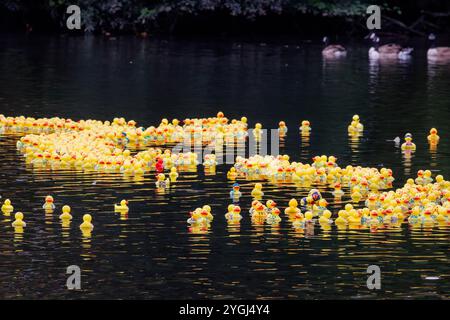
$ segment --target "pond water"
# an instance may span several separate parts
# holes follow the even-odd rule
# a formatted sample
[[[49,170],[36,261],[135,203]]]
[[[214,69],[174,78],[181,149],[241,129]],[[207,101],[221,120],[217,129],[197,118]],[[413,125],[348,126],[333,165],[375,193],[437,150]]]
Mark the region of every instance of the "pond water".
[[[253,227],[247,213],[252,199],[249,194],[255,181],[238,180],[244,195],[240,201],[244,217],[239,228],[228,228],[225,217],[232,183],[225,178],[229,165],[218,165],[216,175],[205,175],[200,165],[197,172],[182,173],[177,183],[166,193],[156,193],[153,173],[139,180],[126,179],[120,174],[83,173],[72,170],[58,171],[35,170],[25,163],[15,147],[18,135],[0,135],[0,196],[11,199],[16,209],[24,212],[27,225],[24,234],[14,234],[10,217],[0,216],[0,298],[87,298],[202,299],[241,298],[280,299],[449,298],[449,228],[410,229],[406,223],[400,228],[349,230],[323,230],[318,226],[306,232],[296,232],[285,217],[279,227]],[[293,160],[310,163],[313,155],[336,155],[340,166],[356,165],[392,168],[397,188],[420,169],[427,169],[450,178],[450,133],[447,126],[450,116],[450,65],[427,63],[425,49],[417,49],[413,58],[407,62],[369,63],[365,45],[350,46],[348,58],[337,61],[323,61],[319,47],[291,39],[285,43],[220,40],[165,40],[126,38],[111,40],[100,38],[33,37],[1,36],[0,41],[0,113],[10,116],[21,115],[39,117],[61,116],[66,118],[110,120],[118,116],[134,119],[142,126],[157,125],[161,118],[209,117],[221,110],[230,118],[248,117],[250,126],[260,121],[265,128],[276,128],[280,120],[285,120],[290,130],[280,152],[289,154]],[[186,221],[189,211],[205,204],[211,205],[215,218],[208,234],[190,234]],[[275,185],[264,181],[265,200],[273,198],[284,211],[289,199],[305,197],[309,190],[291,185]],[[412,132],[418,150],[407,159],[390,139]],[[79,265],[82,273],[82,291],[69,291],[66,287],[66,268],[70,265]],[[355,112],[365,125],[364,136],[357,142],[349,141],[346,128]],[[373,263],[381,268],[382,290],[368,290],[366,268]],[[62,229],[58,216],[62,203],[71,205],[74,218],[70,229]],[[84,213],[92,214],[95,227],[91,238],[83,238],[78,226]],[[313,131],[309,143],[301,142],[297,127],[304,118],[311,121]],[[129,199],[131,210],[127,219],[123,219],[111,209],[122,198]],[[45,215],[41,207],[46,194],[54,195],[58,209],[54,215]],[[438,128],[441,141],[436,150],[430,150],[426,137],[431,126]],[[350,200],[347,196],[337,204],[325,187],[323,193],[334,213]]]

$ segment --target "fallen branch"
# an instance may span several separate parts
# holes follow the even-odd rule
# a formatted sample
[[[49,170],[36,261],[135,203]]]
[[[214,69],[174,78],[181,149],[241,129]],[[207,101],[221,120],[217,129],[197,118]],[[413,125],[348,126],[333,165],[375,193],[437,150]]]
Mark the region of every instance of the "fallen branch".
[[[398,26],[411,32],[421,36],[425,36],[425,33],[418,31],[409,27],[402,22],[396,19],[385,16],[387,15],[382,15],[382,18],[392,23],[397,25]]]

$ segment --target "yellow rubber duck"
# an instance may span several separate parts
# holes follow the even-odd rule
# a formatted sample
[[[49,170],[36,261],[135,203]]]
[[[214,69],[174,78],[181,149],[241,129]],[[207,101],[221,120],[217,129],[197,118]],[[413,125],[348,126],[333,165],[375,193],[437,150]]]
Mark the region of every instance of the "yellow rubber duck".
[[[15,220],[12,224],[13,227],[16,228],[21,228],[26,227],[26,223],[23,220],[24,216],[22,212],[17,212],[15,215]]]
[[[262,190],[262,184],[260,183],[256,183],[253,190],[251,192],[251,196],[257,199],[261,199],[264,194]]]
[[[176,182],[177,179],[179,175],[177,171],[177,168],[176,167],[172,167],[170,170],[169,177],[171,182]]]
[[[235,167],[231,167],[227,173],[227,178],[230,180],[235,180],[237,176],[236,168]]]
[[[202,214],[210,223],[214,218],[211,212],[212,208],[208,205],[204,205],[202,208],[203,212],[202,210]],[[206,212],[206,215],[203,213]]]
[[[52,196],[49,195],[45,197],[45,202],[42,207],[45,211],[50,212],[54,210],[55,209],[54,200]]]
[[[279,136],[282,137],[286,136],[288,129],[285,122],[284,121],[280,121],[279,124],[278,133],[279,131]]]
[[[333,223],[333,220],[331,218],[332,214],[329,210],[325,210],[322,214],[322,216],[320,216],[319,220],[318,220],[320,224],[329,224]]]
[[[353,225],[357,225],[361,224],[361,218],[358,213],[355,209],[352,209],[347,219],[348,223]]]
[[[309,136],[311,132],[310,122],[307,120],[303,120],[299,129],[302,136]]]
[[[296,199],[295,200],[294,198],[289,201],[288,206],[285,210],[285,214],[290,216],[293,215],[298,214],[296,213],[301,213],[301,211],[298,207],[298,203]]]
[[[83,216],[83,222],[80,226],[80,230],[88,232],[92,231],[94,227],[92,223],[92,217],[90,214],[86,214],[84,215]]]
[[[414,151],[416,150],[416,146],[412,141],[412,135],[411,133],[407,133],[404,138],[405,140],[405,142],[401,145],[401,149],[404,151]]]
[[[431,210],[426,210],[423,212],[422,223],[424,225],[434,225],[435,221],[432,217],[432,213]]]
[[[436,128],[431,128],[429,132],[430,133],[427,138],[428,142],[432,145],[435,145],[439,143],[440,136],[439,138],[438,133],[438,132]]]
[[[438,210],[438,214],[436,218],[436,222],[437,221],[441,223],[449,221],[448,220],[448,214],[450,210],[443,207],[439,207]]]
[[[120,204],[115,204],[114,207],[115,212],[127,212],[129,211],[128,202],[129,201],[125,200],[126,199],[120,201]]]
[[[313,220],[313,213],[310,211],[306,211],[304,215],[305,221],[305,223],[311,223],[315,222]]]
[[[358,186],[354,186],[352,191],[351,192],[351,199],[356,203],[360,202],[362,198],[362,194],[360,192],[360,188]]]
[[[13,211],[14,209],[15,208],[11,205],[11,201],[9,199],[5,199],[4,203],[1,208],[2,212],[7,213],[9,213]]]
[[[62,208],[62,214],[58,217],[62,220],[70,220],[72,219],[72,215],[70,214],[71,210],[70,206],[66,205],[65,204]]]
[[[335,220],[335,224],[339,225],[343,225],[348,223],[347,219],[345,217],[345,213],[346,215],[345,211],[341,210],[338,212],[338,216]]]
[[[163,173],[159,173],[157,176],[157,181],[155,183],[156,187],[159,188],[168,188],[170,185],[170,180],[165,178],[165,175]]]
[[[295,213],[292,219],[292,224],[294,228],[303,228],[305,224],[305,220],[304,215],[300,212],[296,212],[298,213]]]

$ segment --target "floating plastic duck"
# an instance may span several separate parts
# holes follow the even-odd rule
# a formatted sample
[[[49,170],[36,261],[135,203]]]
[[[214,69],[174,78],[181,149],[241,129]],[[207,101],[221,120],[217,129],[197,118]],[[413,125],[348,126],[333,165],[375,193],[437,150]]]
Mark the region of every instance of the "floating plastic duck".
[[[159,173],[157,176],[157,181],[155,183],[156,187],[159,188],[168,188],[170,185],[170,180],[168,179],[166,179],[165,175],[163,173]]]
[[[52,196],[49,195],[45,197],[45,202],[42,207],[46,212],[50,212],[54,210],[55,209],[54,200]]]
[[[295,200],[294,198],[289,201],[288,206],[285,210],[285,214],[289,216],[293,216],[297,214],[297,213],[301,213],[301,211],[298,207],[298,203],[296,199]]]
[[[301,228],[303,229],[305,225],[305,220],[304,215],[300,212],[298,212],[294,214],[292,218],[292,226],[297,229]]]
[[[311,211],[306,211],[304,215],[305,220],[305,224],[312,224],[314,223],[313,214]]]
[[[334,191],[332,193],[336,198],[340,198],[344,195],[344,191],[343,191],[340,183],[335,183],[334,186]]]
[[[115,204],[114,207],[114,211],[117,212],[122,212],[120,213],[129,212],[128,201],[124,199],[120,201],[120,204]]]
[[[94,228],[93,224],[92,223],[92,217],[90,214],[87,214],[83,215],[83,222],[80,226],[80,230],[84,233],[90,233]]]
[[[432,128],[431,130],[430,128],[429,134],[427,138],[429,144],[433,145],[437,145],[439,143],[440,137],[438,136],[438,132],[436,128]]]
[[[336,225],[340,224],[343,225],[348,224],[348,222],[346,218],[345,217],[346,215],[344,211],[342,210],[341,209],[338,213],[338,217],[334,221]]]
[[[332,214],[329,210],[325,210],[319,218],[318,220],[320,224],[332,224],[333,222],[333,220],[331,218]]]
[[[360,188],[357,186],[356,186],[352,189],[351,194],[351,199],[356,203],[360,202],[362,198],[362,194],[360,192]]]
[[[257,183],[254,185],[254,189],[251,192],[251,196],[257,199],[261,199],[262,198],[264,194],[262,190],[262,185],[261,183]]]
[[[268,215],[267,213],[266,219],[266,223],[272,225],[280,223],[281,219],[280,214],[280,210],[276,207],[272,209]]]
[[[211,211],[212,211],[212,208],[208,205],[204,205],[202,208],[202,215],[210,222],[212,222],[213,218],[214,218]]]
[[[265,208],[265,207],[262,203],[258,203],[255,207],[253,213],[251,217],[252,222],[256,224],[262,224],[265,222],[267,214]]]
[[[170,170],[169,176],[170,180],[171,183],[176,182],[179,175],[177,171],[177,168],[176,167],[172,167]]]
[[[62,208],[62,213],[59,217],[59,219],[64,220],[70,220],[72,219],[72,215],[70,214],[71,210],[70,206],[66,205],[65,204]]]
[[[301,206],[306,207],[312,206],[322,198],[320,191],[316,189],[311,189],[308,194],[308,196],[301,199]]]
[[[314,216],[321,216],[326,209],[327,211],[327,207],[328,203],[326,200],[327,199],[322,198],[316,203],[318,204],[314,204],[312,208],[313,208],[313,212],[312,210]]]
[[[229,205],[227,214],[225,216],[226,220],[227,218],[228,223],[234,224],[239,223],[242,218],[241,211],[240,207],[236,205],[231,205],[233,204]]]
[[[255,141],[259,142],[261,140],[263,131],[261,123],[257,123],[256,122],[255,127],[253,130],[253,135],[255,139]]]
[[[309,136],[311,132],[310,122],[307,120],[303,120],[299,129],[302,136]]]
[[[12,224],[13,227],[16,228],[22,228],[26,227],[26,223],[23,220],[24,216],[22,212],[17,212],[15,215],[15,220]]]
[[[280,121],[279,124],[278,132],[280,137],[285,137],[287,133],[288,129],[284,121]]]
[[[1,208],[1,209],[3,213],[11,213],[14,209],[15,208],[11,205],[11,201],[9,199],[5,199],[4,203]]]
[[[227,178],[230,180],[234,180],[236,179],[238,174],[237,175],[236,169],[235,167],[231,167],[229,171],[227,173]]]
[[[412,135],[411,133],[407,133],[404,138],[405,142],[401,145],[401,149],[404,151],[414,151],[416,150],[416,146],[412,141]]]
[[[363,124],[361,122],[360,124],[360,119],[358,115],[354,115],[352,118],[352,122],[351,123],[348,127],[348,133],[351,134],[359,134],[363,132],[364,128]]]
[[[232,190],[230,192],[230,198],[236,201],[239,201],[239,199],[242,195],[242,193],[240,191],[240,185],[238,183],[234,183],[232,186]]]

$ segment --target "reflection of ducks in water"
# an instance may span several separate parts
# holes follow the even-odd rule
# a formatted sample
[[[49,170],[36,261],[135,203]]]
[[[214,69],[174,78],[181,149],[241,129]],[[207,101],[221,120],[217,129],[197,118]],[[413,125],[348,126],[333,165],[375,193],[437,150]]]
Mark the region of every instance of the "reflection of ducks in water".
[[[322,51],[322,56],[325,58],[341,58],[346,56],[347,55],[347,51],[346,50],[342,45],[338,44],[329,44],[329,40],[327,36],[323,38],[324,47]]]
[[[429,62],[446,62],[444,63],[450,62],[450,47],[437,47],[436,44],[436,36],[432,33],[428,36],[428,40],[430,41],[430,47],[427,52],[427,57]]]
[[[383,59],[387,60],[389,59],[393,60],[400,59],[409,59],[413,48],[404,48],[398,44],[391,43],[380,46],[380,38],[375,35],[377,34],[373,33],[370,36],[373,46],[369,50],[369,58],[374,60]]]

